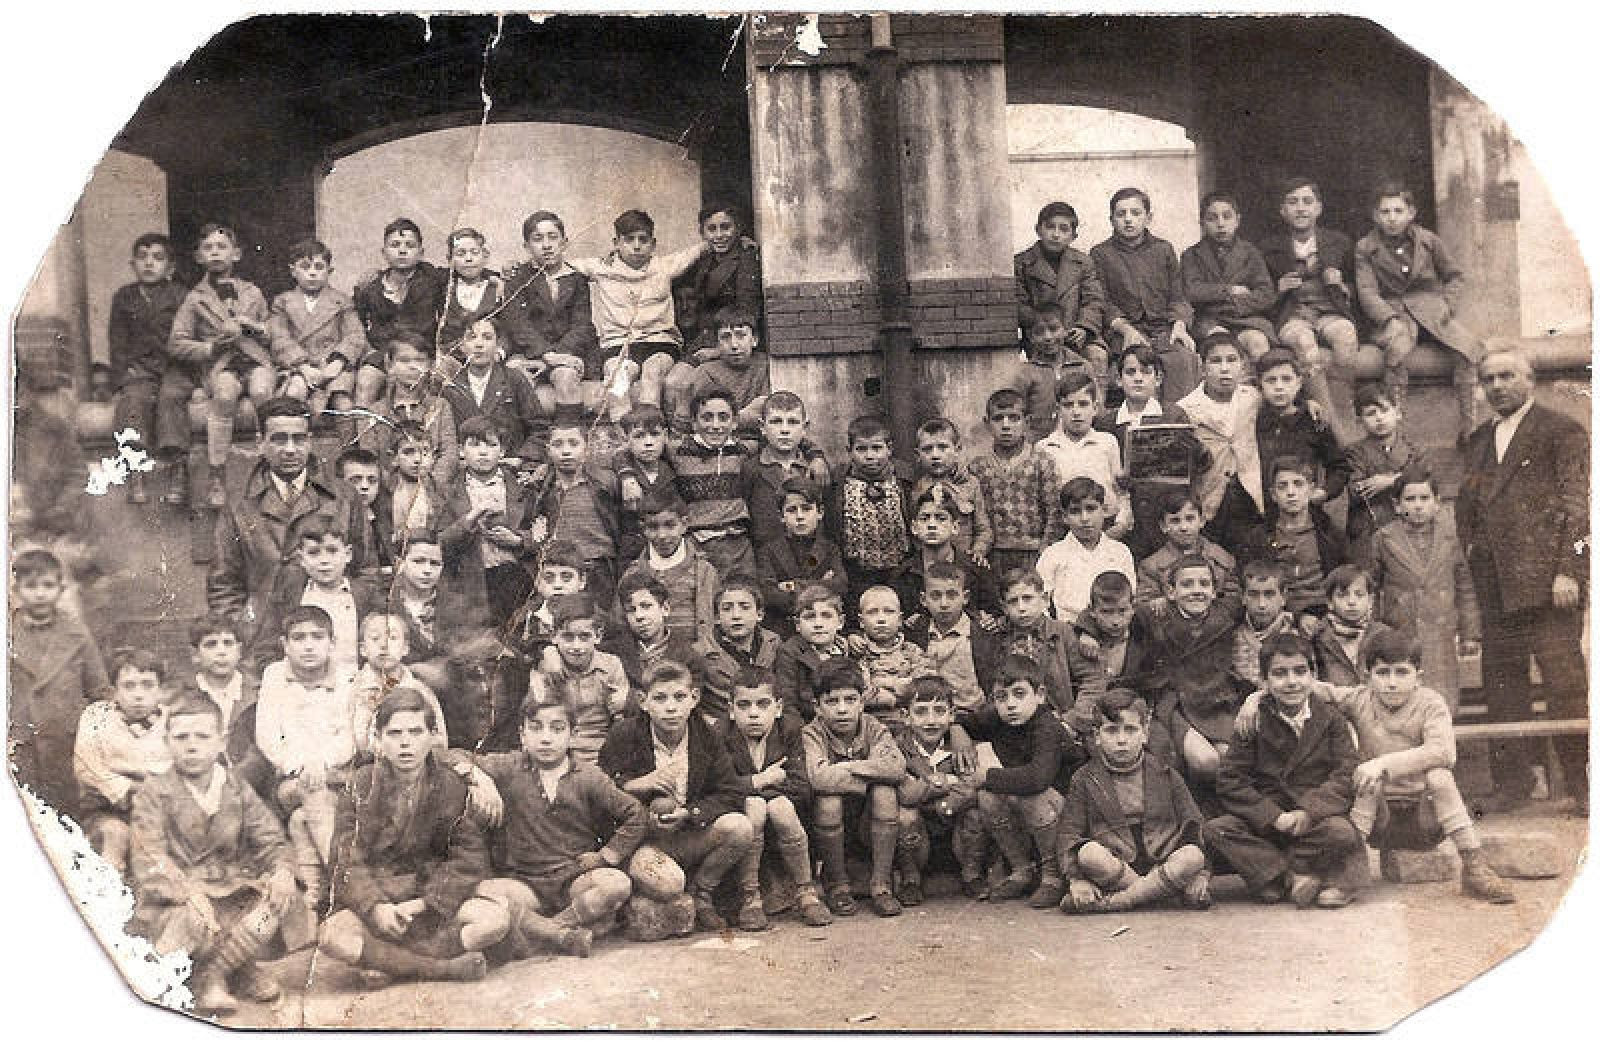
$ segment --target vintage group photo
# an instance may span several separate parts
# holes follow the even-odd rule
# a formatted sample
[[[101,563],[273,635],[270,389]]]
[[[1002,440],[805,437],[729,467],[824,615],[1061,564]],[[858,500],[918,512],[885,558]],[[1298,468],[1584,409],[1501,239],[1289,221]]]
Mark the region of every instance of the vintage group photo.
[[[153,87],[106,150],[13,317],[7,766],[43,854],[15,840],[14,863],[53,864],[108,954],[140,998],[235,1028],[964,1031],[1371,1031],[1390,1027],[1526,947],[1555,915],[1588,847],[1591,292],[1579,246],[1512,127],[1449,73],[1375,23],[1352,16],[258,14],[226,26]]]

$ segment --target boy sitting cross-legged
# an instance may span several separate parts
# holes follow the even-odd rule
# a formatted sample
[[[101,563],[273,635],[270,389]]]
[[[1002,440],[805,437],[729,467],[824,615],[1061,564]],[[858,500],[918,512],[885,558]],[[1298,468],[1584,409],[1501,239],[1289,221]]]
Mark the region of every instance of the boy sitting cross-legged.
[[[896,861],[900,876],[897,897],[904,906],[918,906],[924,899],[922,879],[932,856],[934,837],[946,842],[959,868],[963,894],[978,899],[987,894],[981,874],[985,839],[983,823],[977,804],[976,748],[965,731],[954,723],[956,711],[951,687],[938,675],[915,678],[905,697],[906,721],[897,739],[905,757],[907,774],[898,787],[900,830]]]
[[[267,1002],[277,998],[280,989],[256,964],[297,897],[288,846],[275,815],[244,781],[220,762],[225,740],[217,704],[199,693],[189,693],[168,709],[165,734],[173,766],[141,783],[134,795],[130,826],[130,870],[136,903],[131,932],[148,938],[158,954],[183,950],[197,962],[192,987],[197,1012],[229,1012],[237,1006],[228,983],[252,1000]]]
[[[853,915],[856,910],[845,862],[846,833],[852,827],[868,839],[871,859],[870,898],[874,911],[885,918],[901,914],[901,905],[892,892],[892,875],[899,829],[899,812],[896,788],[906,774],[905,757],[888,729],[864,710],[866,683],[859,667],[849,660],[833,659],[822,665],[817,686],[818,715],[803,731],[806,765],[814,796],[813,825],[822,859],[827,906],[837,916]]]
[[[774,678],[765,670],[750,668],[741,671],[733,684],[730,730],[724,735],[733,767],[745,796],[745,810],[755,832],[755,843],[740,864],[742,903],[737,922],[742,930],[757,931],[767,927],[760,887],[760,869],[769,827],[784,867],[796,887],[801,919],[811,927],[831,924],[831,914],[820,900],[813,882],[809,841],[800,815],[811,807],[811,789],[807,778],[801,721],[785,712],[783,700],[774,693]]]
[[[620,787],[649,806],[646,840],[627,868],[637,891],[651,901],[676,907],[687,886],[693,901],[694,925],[705,931],[721,931],[728,927],[712,901],[714,891],[754,845],[753,827],[743,810],[743,798],[723,741],[695,710],[701,696],[688,667],[664,660],[648,673],[641,707],[644,717],[623,717],[614,724],[599,755],[599,764]]]
[[[1203,817],[1181,776],[1145,749],[1151,722],[1149,707],[1143,698],[1128,689],[1113,688],[1098,700],[1094,756],[1073,775],[1059,824],[1059,854],[1063,874],[1069,886],[1061,908],[1070,914],[1127,911],[1178,894],[1186,904],[1200,909],[1209,905],[1209,874],[1201,845]]]

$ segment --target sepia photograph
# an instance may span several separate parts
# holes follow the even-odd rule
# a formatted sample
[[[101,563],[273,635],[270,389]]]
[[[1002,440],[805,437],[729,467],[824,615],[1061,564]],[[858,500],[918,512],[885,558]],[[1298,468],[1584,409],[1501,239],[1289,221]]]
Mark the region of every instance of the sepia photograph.
[[[1587,128],[1583,18],[1540,54],[1530,22],[1564,27],[1560,9],[1535,1],[1520,13],[1174,9],[458,12],[210,10],[101,20],[59,99],[42,86],[49,17],[30,14],[7,47],[19,153],[5,195],[19,232],[3,277],[11,334],[6,818],[19,949],[6,970],[28,1030],[56,1030],[70,1007],[97,1036],[181,1039],[223,1029],[917,1033],[1366,1033],[1461,1038],[1522,1028],[1536,1042],[1580,1020],[1595,914],[1588,855],[1592,292],[1585,255],[1600,239],[1581,156],[1553,148]]]

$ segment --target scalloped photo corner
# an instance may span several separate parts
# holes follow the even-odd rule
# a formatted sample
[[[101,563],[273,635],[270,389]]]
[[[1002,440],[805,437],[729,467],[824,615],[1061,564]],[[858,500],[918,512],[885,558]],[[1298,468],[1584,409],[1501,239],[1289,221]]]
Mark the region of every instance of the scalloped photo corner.
[[[1590,284],[1577,243],[1513,129],[1446,71],[1359,17],[772,14],[733,16],[261,15],[228,25],[165,76],[109,145],[15,312],[7,753],[20,804],[74,904],[135,995],[236,1028],[960,1031],[1369,1031],[1385,1029],[1481,975],[1540,935],[1576,877],[1588,843]]]

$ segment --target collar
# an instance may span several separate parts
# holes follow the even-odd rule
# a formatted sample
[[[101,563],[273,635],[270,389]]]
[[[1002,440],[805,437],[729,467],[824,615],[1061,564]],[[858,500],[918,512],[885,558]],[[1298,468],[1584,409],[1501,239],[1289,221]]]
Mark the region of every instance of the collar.
[[[971,623],[969,615],[964,611],[948,630],[942,630],[930,615],[929,622],[929,636],[936,639],[957,638],[971,635]]]
[[[286,683],[296,685],[308,691],[335,691],[335,675],[334,668],[331,663],[320,679],[312,681],[303,680],[296,674],[292,666],[288,661],[284,659],[284,679]]]
[[[1534,397],[1530,394],[1521,407],[1515,412],[1508,416],[1497,416],[1495,422],[1496,432],[1507,425],[1514,431],[1533,407],[1535,402]]]
[[[719,647],[745,654],[753,658],[757,651],[761,640],[760,627],[758,624],[756,631],[752,634],[748,645],[741,645],[727,637],[720,626],[713,626],[713,638]]]
[[[1294,730],[1297,735],[1302,731],[1309,720],[1311,715],[1311,701],[1309,696],[1297,713],[1292,715],[1285,712],[1275,699],[1271,704],[1275,713]]]
[[[466,484],[481,487],[491,487],[503,485],[505,481],[505,477],[498,466],[488,479],[480,479],[469,470],[463,469],[462,474],[463,479]]]
[[[1111,242],[1117,249],[1127,252],[1136,252],[1145,248],[1154,242],[1154,238],[1147,229],[1141,236],[1139,240],[1131,243],[1115,233],[1111,236]]]
[[[646,553],[648,566],[655,571],[664,571],[677,567],[689,559],[690,552],[687,537],[680,542],[676,551],[666,557],[659,557],[652,547],[647,546]]]
[[[653,749],[658,753],[664,753],[670,757],[685,752],[688,746],[692,721],[686,725],[683,737],[674,745],[669,745],[663,742],[656,732],[653,725],[650,728],[650,737]]]
[[[1114,417],[1114,425],[1126,425],[1145,418],[1161,418],[1164,414],[1164,410],[1158,400],[1153,397],[1146,401],[1138,416],[1133,415],[1125,401],[1119,406]]]
[[[15,621],[19,624],[33,630],[44,630],[53,627],[58,620],[58,616],[52,612],[47,618],[39,619],[20,613]]]
[[[757,458],[758,464],[765,466],[777,465],[788,469],[805,468],[806,463],[804,455],[797,448],[791,458],[780,458],[770,445],[763,443],[760,448]]]
[[[298,476],[291,480],[285,480],[274,471],[268,470],[269,479],[282,500],[287,504],[292,503],[309,485],[309,468],[302,470]]]
[[[332,591],[333,593],[344,594],[348,594],[352,592],[351,583],[349,577],[342,577]],[[318,592],[315,582],[308,578],[306,588],[303,592],[309,594],[309,593]]]

